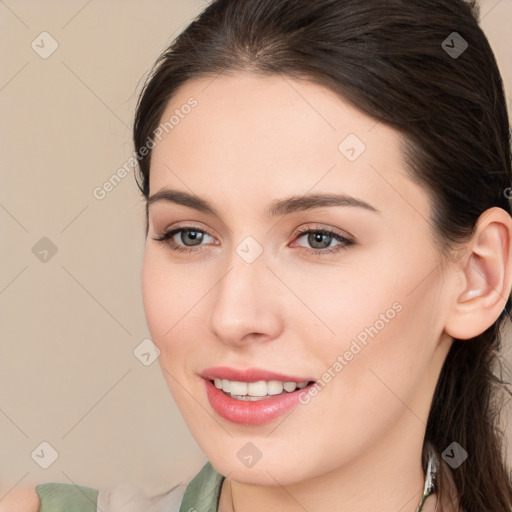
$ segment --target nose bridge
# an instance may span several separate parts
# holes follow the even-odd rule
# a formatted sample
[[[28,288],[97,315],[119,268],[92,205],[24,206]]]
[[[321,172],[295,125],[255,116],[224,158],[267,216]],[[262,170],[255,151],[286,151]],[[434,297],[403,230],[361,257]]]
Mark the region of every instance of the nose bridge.
[[[227,270],[218,283],[216,289],[215,300],[211,314],[211,328],[222,341],[232,343],[237,343],[241,341],[249,334],[259,334],[265,337],[277,337],[281,323],[278,315],[281,309],[277,303],[278,297],[273,291],[272,274],[267,267],[267,262],[261,245],[253,237],[246,237],[232,251],[227,262]]]

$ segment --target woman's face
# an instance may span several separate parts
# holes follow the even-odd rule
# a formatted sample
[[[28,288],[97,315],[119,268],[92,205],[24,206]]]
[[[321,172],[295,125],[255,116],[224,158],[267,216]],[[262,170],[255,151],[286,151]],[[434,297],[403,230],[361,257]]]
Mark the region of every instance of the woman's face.
[[[217,470],[235,480],[259,484],[284,485],[387,454],[400,463],[402,453],[420,453],[430,402],[451,339],[442,331],[448,295],[431,233],[429,200],[425,190],[407,178],[398,133],[361,113],[325,88],[298,79],[240,73],[186,82],[166,108],[151,159],[150,193],[149,214],[149,227],[142,272],[143,299],[150,333],[160,352],[159,360],[168,386],[195,439]],[[154,240],[179,227],[167,240]],[[283,382],[313,383],[301,388]],[[229,397],[228,388],[241,398]]]

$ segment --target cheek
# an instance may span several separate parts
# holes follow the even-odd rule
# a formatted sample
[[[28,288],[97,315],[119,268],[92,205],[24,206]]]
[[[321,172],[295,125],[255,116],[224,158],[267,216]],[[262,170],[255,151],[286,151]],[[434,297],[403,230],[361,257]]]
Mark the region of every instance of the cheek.
[[[303,297],[308,309],[300,305],[295,313],[295,321],[300,323],[302,332],[307,332],[309,338],[318,338],[314,345],[316,354],[321,354],[323,359],[327,356],[332,358],[342,354],[353,346],[353,353],[359,353],[358,348],[352,344],[356,341],[363,349],[372,339],[383,338],[392,325],[400,322],[403,315],[403,306],[397,293],[384,280],[374,281],[377,277],[368,272],[357,272],[340,270],[334,273],[331,268],[331,274],[302,281],[301,285],[298,279],[294,289],[299,297]],[[312,350],[310,345],[304,349]]]
[[[320,334],[324,334],[328,349],[347,350],[355,339],[363,348],[371,345],[382,346],[382,351],[400,351],[405,346],[410,347],[422,344],[422,339],[431,338],[438,334],[434,320],[439,319],[440,283],[435,274],[436,263],[428,249],[418,244],[412,250],[405,245],[402,249],[383,244],[380,251],[367,251],[340,269],[321,275],[316,279],[304,279],[300,295],[307,298],[307,305],[322,321]]]
[[[146,319],[152,340],[162,353],[159,359],[161,366],[176,376],[183,375],[186,370],[192,354],[196,353],[205,337],[204,328],[207,324],[204,314],[206,296],[209,286],[204,274],[198,269],[192,271],[183,266],[170,263],[164,251],[149,247],[145,251],[142,267],[141,278],[142,295]],[[172,385],[172,378],[168,383]]]
[[[180,320],[184,314],[184,304],[189,302],[186,297],[188,288],[184,288],[179,272],[172,272],[170,267],[156,251],[146,248],[142,265],[141,280],[142,295],[147,325],[151,335],[151,339],[160,351],[159,362],[163,376],[176,403],[181,411],[183,406],[179,383],[183,381],[183,372],[186,371],[187,352],[190,348],[190,343],[178,343],[182,335],[185,322]]]
[[[399,264],[392,260],[385,269],[383,264],[384,258],[379,259],[381,264],[370,266],[357,273],[339,272],[339,278],[327,280],[304,280],[300,295],[307,298],[307,306],[318,318],[305,314],[300,322],[307,326],[307,317],[313,320],[318,333],[309,330],[309,341],[318,339],[312,359],[318,356],[326,373],[322,373],[321,381],[336,382],[331,389],[350,402],[353,407],[380,407],[383,398],[392,398],[385,384],[401,393],[408,393],[408,386],[413,387],[426,370],[436,348],[436,341],[441,335],[439,282],[433,276],[418,287],[418,282],[434,265],[426,254],[414,260],[422,264]],[[303,348],[310,351],[312,344]]]
[[[163,284],[164,280],[161,267],[150,249],[146,248],[144,255],[141,276],[141,284],[144,309],[148,327],[152,335],[153,342],[159,345],[159,340],[167,328],[165,320],[167,316],[165,312],[169,307],[170,296],[164,292],[165,288]]]
[[[344,418],[380,418],[382,429],[385,423],[389,425],[404,411],[404,403],[409,404],[418,416],[426,421],[427,413],[422,402],[416,402],[424,395],[422,390],[426,382],[429,386],[429,367],[433,359],[441,329],[432,319],[439,318],[438,290],[435,284],[430,287],[426,286],[414,293],[409,293],[410,289],[398,293],[386,292],[384,287],[370,300],[365,298],[365,293],[352,295],[352,302],[345,303],[347,308],[337,325],[341,332],[346,327],[346,333],[337,338],[336,346],[332,346],[331,362],[336,361],[338,355],[342,356],[337,367],[338,371],[332,391],[335,415]],[[367,426],[370,431],[375,426]],[[364,427],[364,421],[358,427]]]
[[[165,351],[168,340],[172,340],[175,333],[180,327],[180,318],[184,317],[187,309],[186,305],[191,301],[191,286],[179,271],[175,272],[162,255],[149,247],[144,254],[141,277],[142,294],[146,319],[153,341],[161,351]]]

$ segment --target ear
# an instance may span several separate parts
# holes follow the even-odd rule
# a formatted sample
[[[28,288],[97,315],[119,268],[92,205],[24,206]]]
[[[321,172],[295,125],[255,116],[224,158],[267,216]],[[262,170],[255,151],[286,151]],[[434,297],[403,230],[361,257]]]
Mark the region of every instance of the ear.
[[[475,232],[470,241],[466,243],[466,250],[463,257],[455,264],[457,276],[461,279],[454,280],[454,292],[445,324],[445,332],[453,338],[462,339],[470,339],[482,333],[496,321],[505,307],[512,288],[512,218],[504,209],[493,207],[482,213],[478,220]]]

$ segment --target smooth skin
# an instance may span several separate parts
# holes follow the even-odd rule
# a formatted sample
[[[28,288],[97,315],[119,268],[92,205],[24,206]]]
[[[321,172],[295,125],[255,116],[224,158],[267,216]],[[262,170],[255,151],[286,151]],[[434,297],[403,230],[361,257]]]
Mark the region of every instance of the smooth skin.
[[[34,487],[24,486],[17,489],[15,489],[9,492],[0,502],[0,512],[38,512],[40,501],[37,493]]]
[[[221,494],[220,512],[231,512],[231,489],[236,512],[316,510],[414,512],[423,489],[424,476],[420,460],[428,413],[438,376],[454,337],[466,339],[479,335],[499,317],[512,285],[512,219],[503,209],[492,208],[481,216],[475,236],[444,261],[433,239],[429,193],[407,177],[399,133],[367,116],[326,88],[303,80],[238,72],[188,81],[168,103],[163,121],[193,96],[199,104],[154,146],[151,165],[150,196],[166,188],[196,195],[211,204],[216,215],[169,201],[155,201],[149,207],[149,228],[142,271],[144,307],[152,339],[161,351],[159,359],[166,382],[193,436],[215,468],[227,478]],[[299,405],[287,416],[258,427],[231,423],[216,414],[208,402],[200,372],[211,366],[256,367],[287,374],[321,378],[359,333],[376,322],[397,301],[403,308],[307,405]],[[328,206],[269,218],[267,210],[275,200],[315,193],[346,194],[372,205],[377,212],[355,206]],[[367,148],[352,162],[337,147],[350,134],[355,134]],[[313,237],[296,233],[305,228],[330,230],[354,241],[350,246],[328,237],[315,246]],[[250,235],[264,251],[253,263],[247,263],[235,250]],[[250,441],[263,455],[253,467],[246,467],[236,455]],[[189,226],[166,241],[154,240],[173,228]],[[429,497],[423,511],[433,510],[435,499]],[[171,245],[187,249],[193,252],[173,251]]]

